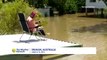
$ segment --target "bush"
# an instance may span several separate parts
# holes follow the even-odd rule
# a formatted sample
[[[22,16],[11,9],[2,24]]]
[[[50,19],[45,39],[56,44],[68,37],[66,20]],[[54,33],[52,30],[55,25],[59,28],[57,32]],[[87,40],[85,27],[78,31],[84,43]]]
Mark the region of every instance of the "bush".
[[[33,9],[34,8],[30,8],[28,4],[25,2],[22,1],[24,0],[16,0],[13,2],[8,2],[3,4],[3,6],[0,2],[0,34],[12,34],[22,32],[21,27],[19,23],[17,14],[20,12],[25,13],[26,16],[30,15],[29,14]]]

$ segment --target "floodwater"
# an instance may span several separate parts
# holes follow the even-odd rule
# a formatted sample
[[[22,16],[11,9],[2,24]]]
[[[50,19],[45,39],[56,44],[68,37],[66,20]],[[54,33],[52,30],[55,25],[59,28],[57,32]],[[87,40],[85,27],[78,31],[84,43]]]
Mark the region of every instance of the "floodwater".
[[[49,17],[47,18],[48,22],[48,24],[44,27],[47,34],[49,35],[46,35],[50,38],[57,39],[61,41],[72,42],[80,44],[83,44],[84,47],[96,47],[97,49],[97,54],[91,55],[70,55],[58,58],[55,59],[54,60],[107,60],[107,19],[105,18],[106,19],[102,18],[88,17],[82,16],[85,14],[75,14],[71,15],[65,15],[61,16]],[[47,59],[45,59],[45,55],[44,58],[44,60],[45,60],[49,60]],[[52,60],[54,59],[48,59],[51,60]]]

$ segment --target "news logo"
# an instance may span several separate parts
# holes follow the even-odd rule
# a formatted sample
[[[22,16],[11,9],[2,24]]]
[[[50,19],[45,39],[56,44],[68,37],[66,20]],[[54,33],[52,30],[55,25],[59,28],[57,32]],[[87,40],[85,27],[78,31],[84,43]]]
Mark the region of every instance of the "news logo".
[[[28,52],[29,49],[23,48],[13,48],[12,51],[14,53],[23,53]]]
[[[12,52],[15,53],[16,51],[15,47],[14,49],[13,47]]]

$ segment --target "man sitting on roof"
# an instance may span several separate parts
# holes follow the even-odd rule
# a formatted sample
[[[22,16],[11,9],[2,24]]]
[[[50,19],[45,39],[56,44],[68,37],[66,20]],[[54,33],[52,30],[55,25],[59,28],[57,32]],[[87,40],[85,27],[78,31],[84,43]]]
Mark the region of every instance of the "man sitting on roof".
[[[41,28],[40,21],[33,20],[35,19],[33,18],[37,16],[37,12],[35,12],[33,11],[30,15],[29,17],[28,15],[27,22],[28,26],[31,32],[38,32],[40,36],[41,35],[44,35],[45,37],[45,33],[43,29]]]

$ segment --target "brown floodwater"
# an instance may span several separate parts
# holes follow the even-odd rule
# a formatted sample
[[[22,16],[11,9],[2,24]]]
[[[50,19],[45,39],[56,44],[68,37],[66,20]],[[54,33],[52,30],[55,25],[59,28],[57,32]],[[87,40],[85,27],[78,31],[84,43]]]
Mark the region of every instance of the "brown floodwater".
[[[72,42],[76,43],[81,44],[85,47],[96,47],[97,49],[97,54],[93,55],[71,55],[67,56],[54,59],[55,60],[72,60],[70,59],[75,60],[107,60],[107,19],[105,18],[88,17],[82,16],[85,14],[73,14],[71,15],[56,16],[52,17],[47,17],[48,23],[44,28],[47,34],[49,35],[46,35],[50,38],[57,39],[61,41]],[[45,59],[45,56],[44,57]]]

